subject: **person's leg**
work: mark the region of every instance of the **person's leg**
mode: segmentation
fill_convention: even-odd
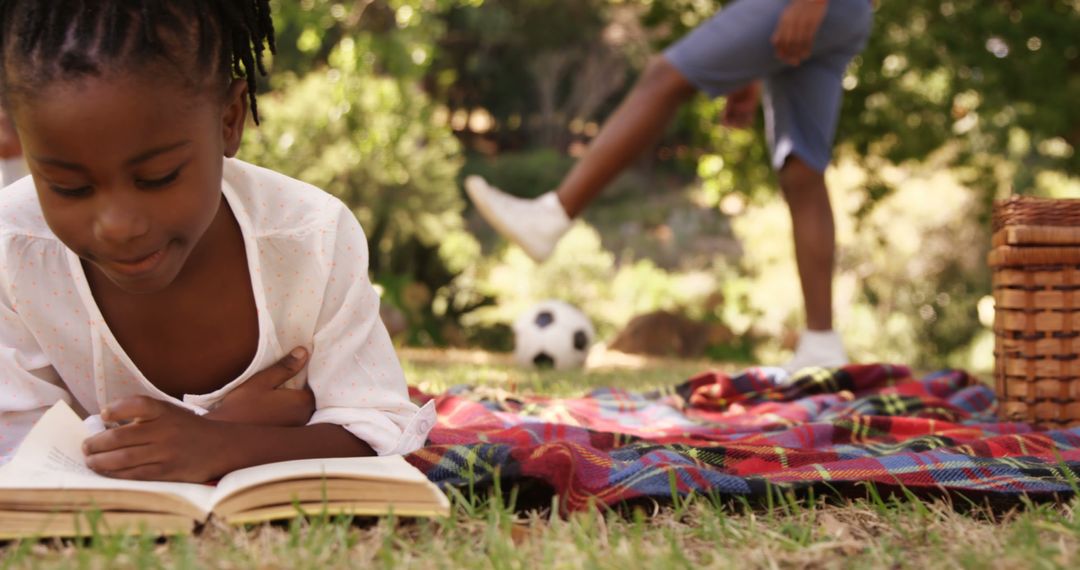
[[[642,77],[602,128],[584,156],[564,179],[556,190],[532,201],[508,195],[492,187],[479,177],[469,177],[465,182],[466,190],[477,209],[497,231],[515,243],[538,263],[548,257],[575,217],[625,168],[656,140],[670,122],[678,108],[697,91],[663,56],[657,56],[651,61]]]
[[[667,127],[678,109],[698,91],[664,56],[654,56],[642,76],[628,96],[605,123],[597,137],[591,143],[586,153],[556,189],[556,193],[568,216],[574,218],[624,169],[640,156],[643,151],[652,146]]]
[[[683,38],[662,55],[655,57],[631,92],[605,124],[585,154],[555,191],[533,200],[517,198],[490,186],[478,176],[466,179],[465,188],[480,214],[503,235],[519,245],[536,261],[544,261],[577,215],[624,169],[656,141],[681,105],[699,90],[712,97],[721,96],[782,68],[784,64],[776,59],[770,36],[788,0],[737,0]]]
[[[765,81],[765,101],[766,133],[782,191],[791,213],[796,259],[803,295],[806,324],[792,360],[784,366],[792,373],[807,367],[832,367],[846,364],[847,356],[840,338],[833,330],[832,285],[835,261],[835,232],[831,206],[823,174],[831,159],[831,150],[843,92],[841,84],[848,63],[862,48],[868,32],[871,15],[868,3],[858,0],[834,0],[818,33],[813,56],[804,64],[772,74]]]
[[[835,232],[831,206],[823,174],[831,158],[832,135],[838,113],[841,93],[839,82],[843,69],[813,61],[798,68],[767,78],[765,84],[766,131],[773,153],[773,165],[778,171],[780,187],[790,210],[796,258],[806,317],[806,328],[801,334],[793,358],[783,366],[791,373],[810,367],[836,367],[847,363],[847,356],[840,338],[832,329],[832,285],[835,251]]]
[[[813,331],[828,331],[832,329],[832,286],[835,250],[835,235],[833,215],[824,176],[797,157],[792,155],[786,162],[779,174],[780,185],[791,214],[796,259],[804,300],[807,329]]]

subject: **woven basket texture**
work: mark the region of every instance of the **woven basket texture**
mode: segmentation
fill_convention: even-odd
[[[1005,419],[1029,422],[1048,429],[1080,425],[1080,200],[1013,197],[994,204],[992,247],[988,260],[992,270],[995,305],[995,387],[999,401],[999,416]]]

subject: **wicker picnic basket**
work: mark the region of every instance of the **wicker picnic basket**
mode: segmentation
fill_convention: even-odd
[[[1080,425],[1080,199],[1044,199],[1029,197],[1013,197],[996,203],[994,209],[992,250],[989,255],[995,303],[995,387],[999,402],[999,416],[1006,419],[1029,422],[1049,429]]]

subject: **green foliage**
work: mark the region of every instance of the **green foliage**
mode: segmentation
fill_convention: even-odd
[[[1080,8],[1068,0],[1032,3],[996,2],[879,2],[874,31],[864,52],[854,60],[844,81],[846,92],[838,129],[838,146],[853,152],[871,173],[888,163],[923,162],[934,156],[948,158],[942,166],[956,168],[966,182],[981,193],[972,214],[984,220],[989,214],[989,199],[1006,192],[1043,193],[1036,179],[1044,172],[1078,172],[1080,156],[1075,149],[1080,140],[1080,108],[1071,102],[1080,99],[1080,52],[1075,31],[1080,25]],[[706,152],[697,169],[706,190],[717,200],[732,192],[759,198],[772,183],[760,129],[747,133],[730,132],[715,126],[723,103],[699,101],[682,114],[668,140],[689,141]],[[660,46],[678,37],[700,20],[708,8],[692,0],[652,2],[646,20],[655,28],[673,30],[655,43]],[[859,214],[864,215],[894,189],[878,176],[870,176],[862,189],[868,199]]]
[[[924,159],[939,148],[956,145],[954,164],[971,165],[989,172],[992,161],[1007,158],[1021,166],[1011,181],[1017,191],[1031,190],[1031,176],[1040,170],[1057,169],[1075,172],[1080,168],[1080,157],[1073,150],[1080,141],[1080,80],[1076,79],[1080,61],[1076,30],[1080,28],[1080,7],[1068,0],[1029,2],[956,0],[952,1],[883,2],[878,10],[876,28],[871,42],[855,67],[841,126],[845,138],[862,154],[879,155],[893,162]],[[988,190],[992,181],[976,179]]]
[[[985,369],[985,360],[970,360],[966,350],[985,329],[975,307],[989,292],[989,275],[983,261],[989,238],[986,228],[967,213],[978,203],[979,193],[960,184],[952,173],[930,167],[891,168],[880,173],[896,190],[877,204],[870,214],[860,219],[858,214],[866,198],[860,190],[868,174],[849,160],[830,173],[829,180],[834,199],[839,249],[835,299],[837,323],[855,360],[895,362],[930,368],[948,365]],[[790,291],[798,286],[786,207],[779,201],[753,206],[735,220],[736,231],[744,240],[743,275],[730,278],[739,285],[746,305],[734,315],[727,315],[735,328],[750,327],[767,340],[758,353],[767,362],[777,360],[778,339],[800,326],[801,298]]]
[[[433,63],[436,93],[454,108],[482,107],[490,110],[501,123],[536,107],[534,80],[529,68],[542,54],[563,49],[582,49],[596,38],[603,25],[603,0],[502,0],[456,5],[441,15],[447,29]]]
[[[1037,191],[1036,177],[1043,171],[1080,172],[1080,155],[1075,150],[1080,141],[1080,58],[1076,30],[1080,28],[1080,7],[1070,0],[1052,0],[1025,3],[997,0],[993,2],[920,0],[912,2],[878,2],[874,31],[864,52],[855,59],[844,82],[846,92],[838,129],[838,145],[851,149],[871,172],[888,163],[923,162],[946,151],[945,167],[957,167],[966,182],[981,192],[974,214],[986,218],[990,199],[1006,190],[1031,193]],[[708,118],[716,115],[717,107],[701,104],[698,111],[679,124],[682,135],[709,142],[733,173],[705,183],[715,185],[714,191],[757,194],[768,168],[744,138],[718,130]],[[654,3],[650,15],[657,26],[683,21],[688,0]],[[893,189],[881,179],[873,176],[863,188],[869,199],[864,214]],[[760,132],[752,146],[764,148]]]
[[[363,0],[355,1],[331,0],[275,0],[272,6],[278,41],[278,54],[274,62],[275,72],[302,73],[325,66],[341,42],[347,38],[363,42],[365,50],[356,54],[381,73],[400,78],[417,79],[427,70],[433,59],[436,39],[442,35],[444,27],[439,15],[456,6],[478,5],[483,0]]]
[[[694,308],[697,297],[676,292],[688,270],[662,261],[672,271],[606,254],[598,241],[575,237],[581,259],[557,261],[552,269],[537,269],[512,250],[482,262],[480,246],[464,230],[459,184],[463,175],[476,172],[517,194],[535,196],[554,187],[574,161],[566,156],[589,140],[631,85],[649,55],[679,39],[726,3],[702,0],[303,0],[276,3],[279,44],[272,95],[265,100],[266,123],[245,145],[246,157],[328,188],[353,206],[372,240],[373,270],[387,297],[409,315],[413,342],[498,342],[513,311],[544,296],[563,296],[580,303],[609,331],[634,311],[676,302]],[[982,256],[990,199],[1010,190],[1062,197],[1079,195],[1080,141],[1079,7],[1073,0],[1010,1],[879,1],[871,42],[848,70],[836,155],[859,166],[858,180],[837,193],[842,248],[837,303],[855,338],[856,355],[929,364],[960,361],[986,337],[973,309],[988,287]],[[761,127],[737,132],[718,127],[724,103],[700,97],[679,111],[673,127],[638,165],[634,180],[608,190],[604,214],[590,212],[589,219],[616,228],[619,216],[637,216],[646,229],[670,223],[644,200],[694,182],[699,204],[751,206],[735,229],[747,253],[739,260],[717,258],[710,279],[727,299],[719,318],[740,332],[776,339],[800,321],[784,206],[777,200]],[[918,203],[941,190],[963,203],[926,214]],[[461,152],[448,126],[473,154],[460,174]],[[466,119],[480,110],[492,121],[478,129]],[[948,181],[927,182],[927,171],[949,172]],[[943,247],[957,234],[965,246]],[[470,311],[488,304],[494,307],[465,319]],[[760,355],[774,359],[767,342]]]
[[[366,50],[359,40],[345,38],[328,58],[329,68],[294,78],[278,79],[282,89],[262,101],[267,120],[260,128],[251,130],[245,138],[242,155],[268,167],[323,188],[351,206],[367,233],[371,254],[369,267],[395,304],[404,309],[414,329],[414,340],[441,340],[443,318],[435,316],[431,304],[434,292],[447,285],[477,251],[463,230],[461,214],[464,204],[455,182],[460,163],[460,146],[449,130],[433,118],[437,109],[414,82],[376,74],[359,54]]]
[[[247,135],[243,152],[265,165],[323,188],[353,206],[370,239],[374,271],[404,269],[388,255],[414,239],[426,246],[434,246],[448,233],[461,228],[460,212],[464,205],[454,183],[459,165],[459,145],[447,129],[438,127],[432,118],[434,107],[414,84],[376,75],[358,62],[349,49],[340,49],[338,65],[326,71],[313,72],[286,85],[280,94],[263,102],[268,122]]]
[[[499,188],[514,189],[519,196],[534,197],[544,193],[558,186],[562,179],[574,164],[574,159],[554,150],[546,148],[528,152],[502,154],[496,158],[471,157],[462,170],[462,176],[473,174],[482,176],[491,184]]]
[[[872,171],[884,162],[922,161],[941,150],[948,150],[948,165],[963,168],[966,181],[981,191],[983,208],[1005,186],[1021,192],[1034,191],[1036,174],[1045,170],[1080,171],[1080,107],[1074,103],[1080,99],[1080,49],[1075,31],[1080,28],[1080,9],[1070,0],[1031,2],[955,0],[878,3],[874,32],[863,54],[854,61],[844,82],[846,94],[838,132],[838,145],[853,149]],[[603,44],[622,53],[622,62],[637,70],[643,66],[642,39],[658,49],[672,43],[721,8],[716,2],[700,0],[516,0],[455,7],[444,15],[448,31],[432,69],[438,96],[454,108],[486,108],[496,117],[495,139],[509,145],[565,143],[575,136],[537,139],[528,127],[544,111],[535,94],[540,79],[535,67],[553,54],[572,54],[560,78],[562,102],[579,82],[591,80],[595,89],[606,89],[605,77],[579,73],[586,61],[581,51]],[[689,145],[687,156],[705,155],[699,171],[714,194],[740,193],[759,197],[772,180],[760,129],[735,134],[717,127],[722,103],[701,100],[684,110],[664,146]],[[603,105],[588,107],[588,116],[561,113],[562,129],[573,131],[573,119],[599,121],[632,83],[630,72]],[[870,179],[864,189],[873,204],[891,190],[882,180]],[[714,168],[718,156],[724,168]]]
[[[550,259],[538,266],[517,248],[507,248],[499,255],[478,265],[476,273],[472,277],[476,287],[486,295],[498,299],[498,304],[477,310],[466,318],[465,323],[475,326],[512,322],[519,314],[538,301],[553,298],[564,300],[578,307],[590,317],[601,338],[609,338],[635,315],[661,309],[688,310],[701,318],[705,300],[717,287],[717,280],[712,274],[701,272],[667,272],[646,259],[617,266],[613,255],[601,246],[599,233],[585,225],[576,225],[562,240]]]
[[[699,96],[680,116],[678,125],[693,141],[695,145],[703,149],[703,154],[696,162],[697,173],[706,201],[717,206],[723,198],[732,194],[739,194],[755,201],[776,198],[775,179],[770,166],[771,159],[759,133],[753,130],[732,130],[719,127],[719,118],[723,109],[723,100],[710,100]]]
[[[491,184],[498,188],[511,189],[515,195],[525,197],[535,197],[556,188],[575,164],[576,159],[550,148],[537,148],[531,150],[516,152],[506,152],[494,157],[490,157],[473,154],[468,156],[461,170],[460,179],[473,174],[482,176]],[[630,194],[640,195],[653,190],[653,182],[628,171],[615,179],[598,200],[618,203],[623,196]],[[599,212],[591,210],[588,216]]]
[[[877,6],[875,29],[863,54],[855,59],[844,82],[845,96],[838,132],[838,156],[854,158],[864,174],[848,191],[851,236],[842,246],[840,288],[846,287],[854,307],[840,313],[853,320],[852,332],[858,339],[855,354],[926,364],[958,361],[983,333],[974,306],[988,292],[988,274],[982,259],[990,200],[1009,190],[1069,197],[1080,193],[1075,177],[1080,161],[1075,149],[1080,137],[1080,73],[1076,29],[1080,29],[1080,7],[1068,0],[1031,3],[917,0],[913,2],[882,2]],[[433,67],[439,97],[452,107],[489,109],[497,126],[486,137],[505,147],[535,146],[565,149],[568,143],[589,138],[579,130],[583,122],[601,122],[642,67],[641,38],[655,49],[664,48],[712,15],[723,3],[694,0],[615,0],[585,3],[523,0],[454,8],[445,18],[454,43],[445,43]],[[696,174],[704,202],[717,205],[734,193],[759,206],[777,198],[760,123],[750,131],[732,131],[718,127],[724,101],[700,97],[681,110],[673,126],[644,164],[658,164],[686,180]],[[724,320],[745,332],[754,326],[776,339],[799,322],[799,296],[791,294],[795,280],[783,205],[775,203],[739,226],[738,234],[747,249],[740,272],[722,283],[729,301]],[[571,54],[561,74],[556,106],[573,98],[573,89],[584,81],[605,89],[604,77],[582,73],[588,62],[579,51],[601,43],[617,50],[631,70],[605,104],[582,116],[558,110],[565,136],[552,138],[529,127],[544,116],[543,101],[535,95],[543,80],[536,67],[554,55]],[[535,195],[552,187],[562,168],[554,160],[548,176],[532,177],[529,166],[501,154],[484,165],[500,177],[500,185],[522,195]],[[920,223],[917,204],[898,209],[891,204],[921,199],[958,183],[968,186],[962,207],[944,209],[951,217],[931,216],[940,226]],[[917,170],[921,164],[950,173],[949,181],[936,180],[925,192],[914,192],[911,179],[888,175],[893,164]],[[528,21],[515,18],[527,5],[545,7],[549,13]],[[559,21],[565,10],[587,9],[598,18]],[[961,227],[965,246],[935,250]],[[922,249],[903,251],[905,239]],[[906,224],[907,238],[894,228]],[[899,191],[912,198],[891,199]],[[547,38],[533,38],[538,28]]]

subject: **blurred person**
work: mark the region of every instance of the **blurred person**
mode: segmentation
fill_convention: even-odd
[[[464,187],[480,213],[494,228],[538,262],[544,261],[578,215],[612,180],[656,140],[671,121],[677,110],[698,92],[727,99],[722,124],[733,129],[752,126],[760,98],[764,96],[765,131],[779,185],[791,212],[796,255],[806,315],[806,329],[802,332],[792,360],[784,366],[792,373],[809,366],[836,367],[849,362],[841,339],[832,328],[832,291],[835,251],[834,220],[823,173],[829,164],[842,95],[842,80],[849,61],[863,50],[871,29],[873,7],[869,0],[737,0],[650,61],[637,83],[603,127],[582,158],[555,189],[535,199],[520,199],[493,187],[480,177],[467,177]]]

